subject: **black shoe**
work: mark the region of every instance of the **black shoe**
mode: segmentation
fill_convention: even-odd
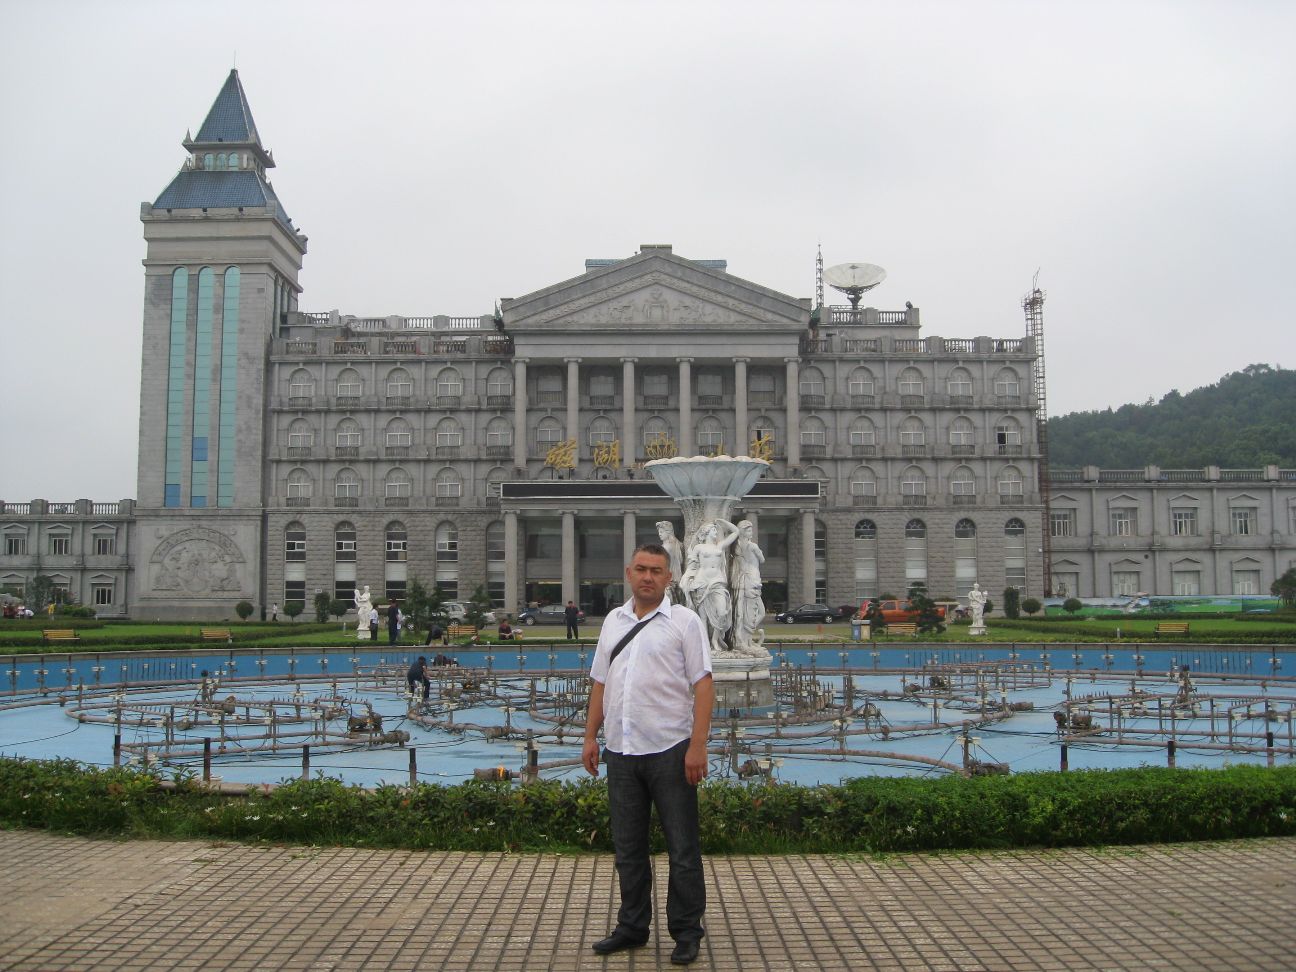
[[[636,939],[619,930],[615,930],[607,937],[593,943],[592,948],[595,953],[605,955],[628,949],[643,947],[647,943],[647,939]],[[693,956],[696,957],[696,948]]]
[[[693,963],[699,957],[700,945],[697,940],[686,940],[677,942],[670,957],[671,964],[684,965]]]

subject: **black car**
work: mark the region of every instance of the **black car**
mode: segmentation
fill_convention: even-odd
[[[804,604],[798,607],[779,613],[774,617],[777,622],[790,624],[798,622],[821,623],[832,623],[838,620],[838,609],[822,604]]]
[[[518,622],[531,626],[538,624],[566,625],[565,604],[551,604],[538,607],[529,607],[521,611],[518,616]],[[578,609],[578,623],[584,623],[586,619],[585,611]]]

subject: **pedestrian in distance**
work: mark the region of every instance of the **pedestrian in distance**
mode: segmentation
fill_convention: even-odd
[[[394,645],[398,643],[400,639],[400,634],[404,619],[402,614],[395,599],[389,601],[387,620],[388,624],[389,644]]]
[[[591,946],[600,956],[642,946],[648,941],[652,916],[652,867],[649,852],[649,825],[654,805],[667,846],[669,865],[666,906],[668,931],[675,943],[670,962],[686,966],[697,959],[705,932],[702,923],[706,900],[698,812],[697,787],[708,770],[707,747],[714,696],[709,642],[700,617],[685,605],[671,603],[664,595],[672,580],[669,554],[660,544],[645,544],[636,549],[625,573],[632,598],[611,612],[604,621],[591,670],[591,689],[581,762],[591,775],[598,776],[600,760],[606,764],[611,828],[621,899],[615,929]],[[606,745],[600,753],[599,730],[604,731]]]
[[[379,613],[376,607],[371,607],[369,617],[370,641],[376,641],[378,635],[378,631],[380,619]]]
[[[410,695],[415,695],[418,687],[421,683],[423,700],[427,702],[430,692],[430,680],[426,671],[427,661],[426,656],[419,656],[417,660],[411,665],[407,673],[407,683]]]
[[[435,641],[439,641],[443,645],[448,646],[449,642],[446,630],[439,624],[434,621],[429,624],[428,635],[424,646],[431,646]]]
[[[568,600],[564,613],[566,624],[566,638],[570,640],[579,638],[579,633],[578,629],[579,621],[579,609],[574,601]]]

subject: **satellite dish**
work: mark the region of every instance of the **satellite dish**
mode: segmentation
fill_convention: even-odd
[[[845,294],[850,301],[853,309],[857,310],[859,301],[862,295],[880,284],[886,279],[886,272],[882,267],[865,263],[845,263],[832,266],[824,271],[824,280],[834,289]]]

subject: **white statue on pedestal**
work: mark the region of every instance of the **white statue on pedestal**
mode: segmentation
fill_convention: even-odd
[[[728,586],[727,567],[728,548],[738,539],[738,529],[727,520],[715,519],[701,528],[688,552],[688,565],[680,584],[690,606],[703,620],[710,634],[712,652],[717,653],[726,650],[725,637],[732,625],[732,597]]]
[[[353,591],[357,617],[357,640],[370,640],[370,617],[372,610],[372,602],[369,585],[365,585],[362,591],[358,589]]]
[[[744,654],[763,654],[763,623],[766,610],[762,597],[761,565],[765,559],[763,552],[753,539],[754,527],[750,520],[743,520],[737,525],[738,538],[734,545],[731,569],[731,590],[735,602],[731,642],[734,651]]]
[[[986,631],[984,620],[984,610],[987,599],[986,592],[981,589],[975,580],[973,586],[968,594],[968,598],[971,621],[969,635],[984,635]]]

